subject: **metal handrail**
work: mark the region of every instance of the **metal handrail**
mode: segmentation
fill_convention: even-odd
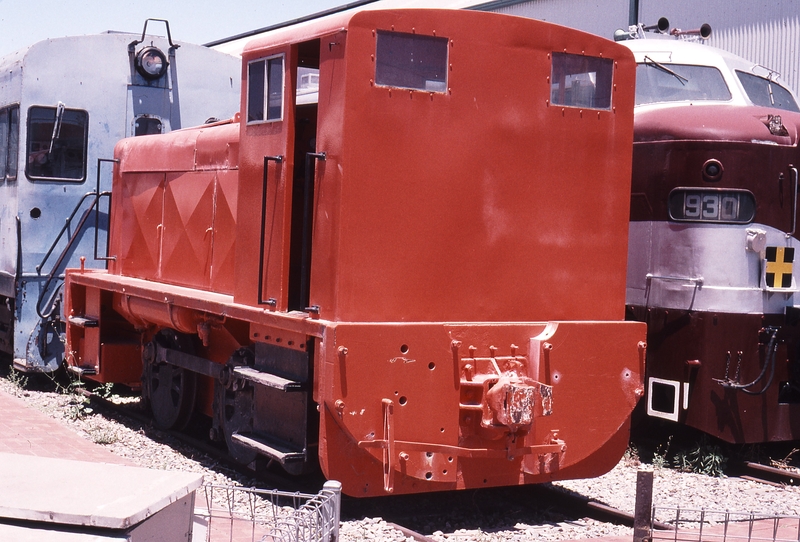
[[[96,187],[93,191],[85,193],[80,199],[66,220],[63,226],[41,261],[36,267],[37,276],[42,276],[42,270],[66,232],[71,228],[73,220],[88,198],[91,198],[91,203],[82,215],[77,226],[69,237],[64,248],[59,255],[55,263],[48,274],[39,294],[36,305],[36,311],[38,316],[43,319],[51,318],[55,305],[54,301],[57,297],[60,286],[55,288],[45,304],[50,307],[46,312],[42,307],[42,303],[54,279],[58,278],[60,281],[63,277],[58,272],[67,255],[77,240],[92,211],[95,210],[95,223],[94,256],[95,260],[108,260],[115,259],[115,257],[100,257],[97,253],[99,222],[99,202],[102,197],[108,197],[110,205],[111,192],[107,191],[100,192],[100,167],[102,162],[109,162],[118,163],[117,159],[105,159],[99,158],[97,165]]]
[[[797,214],[798,192],[798,169],[792,165],[789,165],[789,169],[791,170],[793,178],[793,202],[792,225],[792,231],[785,234],[787,239],[794,235],[796,231],[797,221]]]

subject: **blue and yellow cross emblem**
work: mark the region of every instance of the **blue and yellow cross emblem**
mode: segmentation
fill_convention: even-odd
[[[766,247],[766,257],[765,280],[766,286],[770,288],[790,288],[792,284],[792,274],[794,251],[794,247]]]

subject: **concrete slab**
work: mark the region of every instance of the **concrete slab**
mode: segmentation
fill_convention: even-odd
[[[202,483],[203,475],[194,473],[160,471],[130,466],[0,453],[0,517],[22,520],[53,522],[69,525],[93,526],[115,529],[127,529],[195,491]]]
[[[4,541],[27,542],[126,542],[130,539],[125,535],[115,535],[93,534],[60,531],[52,529],[38,528],[27,526],[10,525],[0,524],[0,540]]]

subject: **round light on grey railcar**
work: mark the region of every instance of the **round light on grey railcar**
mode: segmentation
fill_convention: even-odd
[[[165,54],[159,48],[152,46],[148,46],[140,50],[136,56],[136,69],[145,79],[154,80],[163,76],[166,72],[168,66],[168,62]]]

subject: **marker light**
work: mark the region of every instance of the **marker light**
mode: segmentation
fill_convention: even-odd
[[[154,80],[163,76],[166,72],[168,65],[167,59],[164,53],[156,47],[152,46],[148,46],[140,50],[136,56],[136,69],[145,79]]]

